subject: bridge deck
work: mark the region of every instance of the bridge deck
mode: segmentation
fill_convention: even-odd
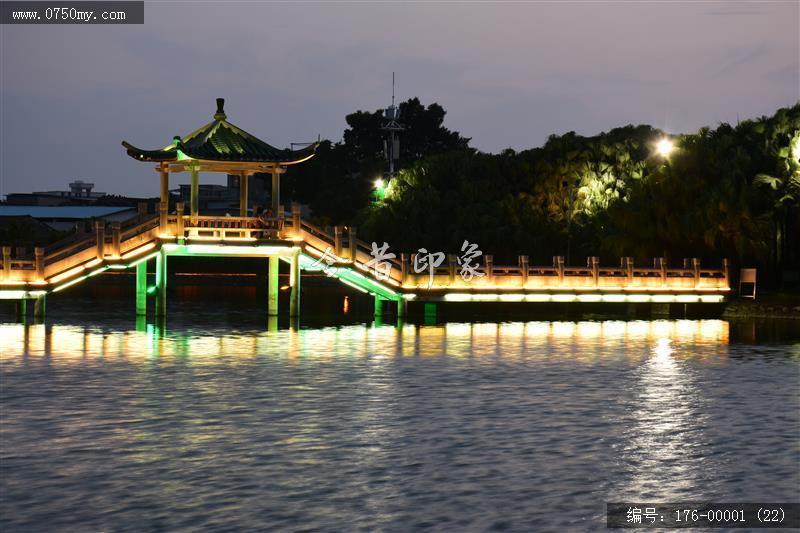
[[[301,219],[296,208],[290,215],[264,222],[252,217],[195,217],[162,213],[157,216],[139,216],[123,223],[97,224],[94,233],[80,234],[46,248],[37,248],[33,257],[13,256],[11,247],[4,247],[0,275],[0,298],[34,298],[50,292],[57,292],[109,269],[128,269],[163,252],[169,255],[256,256],[281,256],[286,259],[294,253],[300,253],[301,270],[321,270],[349,285],[382,298],[411,300],[540,302],[553,301],[638,302],[719,302],[730,289],[726,262],[721,269],[702,269],[698,260],[693,260],[680,269],[668,268],[663,259],[656,259],[652,268],[635,267],[626,257],[619,268],[600,266],[597,258],[590,258],[587,267],[567,267],[558,256],[552,266],[529,266],[525,255],[513,266],[492,265],[491,255],[476,270],[477,276],[468,282],[461,278],[454,256],[432,271],[417,273],[410,268],[412,256],[401,254],[400,259],[388,260],[389,268],[379,272],[368,266],[373,258],[370,245],[356,238],[354,229],[335,228],[332,234]]]

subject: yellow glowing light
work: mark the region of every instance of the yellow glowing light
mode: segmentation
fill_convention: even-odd
[[[82,265],[77,267],[76,267],[66,271],[51,278],[51,283],[56,283],[60,281],[68,278],[80,273],[84,271],[86,267]]]
[[[656,145],[657,152],[663,157],[667,157],[674,149],[674,145],[672,141],[666,138],[660,140]]]
[[[121,256],[122,259],[125,260],[135,257],[155,247],[156,243],[152,242],[147,244],[126,253]]]

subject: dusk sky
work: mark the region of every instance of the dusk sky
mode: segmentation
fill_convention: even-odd
[[[771,114],[778,108],[795,104],[800,96],[800,2],[649,2],[407,3],[145,2],[145,25],[115,26],[0,26],[0,66],[2,138],[0,142],[0,194],[66,188],[66,183],[77,178],[96,183],[95,190],[130,195],[158,195],[158,178],[151,166],[129,159],[120,143],[123,139],[143,148],[159,148],[212,120],[215,97],[225,97],[228,120],[279,148],[323,137],[340,141],[348,112],[377,109],[390,103],[392,70],[396,72],[398,100],[419,96],[423,103],[439,102],[447,111],[445,126],[473,139],[472,146],[492,153],[507,147],[522,149],[541,145],[549,134],[571,131],[589,135],[630,123],[647,123],[672,132],[691,132],[702,126]],[[225,177],[202,175],[202,183],[221,183]],[[170,182],[173,187],[187,179],[183,176]]]

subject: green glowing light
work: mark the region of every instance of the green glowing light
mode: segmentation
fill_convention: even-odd
[[[155,286],[148,286],[146,290],[146,293],[151,295],[156,293],[157,291],[157,287]]]

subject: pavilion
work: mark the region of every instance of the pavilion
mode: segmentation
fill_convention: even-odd
[[[317,144],[312,144],[300,150],[278,149],[248,133],[228,121],[224,109],[224,98],[216,98],[217,108],[212,121],[184,137],[175,136],[171,144],[157,150],[142,150],[124,141],[122,143],[131,157],[140,161],[156,163],[156,170],[161,175],[160,198],[163,212],[168,206],[170,173],[187,172],[191,173],[190,206],[190,215],[196,218],[199,214],[199,172],[216,172],[240,176],[239,217],[248,217],[248,177],[256,173],[272,173],[272,211],[277,215],[280,208],[280,176],[288,166],[303,162],[314,156]]]
[[[124,141],[122,143],[130,156],[137,160],[156,164],[156,171],[160,173],[160,228],[168,228],[169,190],[169,177],[170,173],[187,172],[191,173],[190,204],[190,221],[195,225],[199,216],[199,172],[215,172],[239,176],[239,224],[243,227],[248,226],[248,178],[255,173],[270,173],[272,177],[271,202],[273,216],[281,220],[284,214],[280,202],[280,177],[288,166],[304,162],[314,156],[318,143],[313,143],[301,150],[278,149],[248,133],[228,121],[224,109],[224,98],[216,98],[217,108],[212,121],[184,137],[175,136],[172,143],[159,150],[142,150]],[[163,249],[156,259],[157,313],[164,315],[166,311],[166,255]],[[268,289],[269,315],[277,315],[279,255],[270,255]],[[290,315],[295,317],[299,313],[300,283],[299,250],[292,256],[292,268],[290,273],[291,297]],[[142,313],[145,306],[144,289],[147,269],[142,268],[137,271],[137,307]],[[225,217],[205,217],[213,220],[207,222],[228,227],[232,219]],[[176,215],[179,228],[183,227],[183,205],[179,203]],[[176,238],[183,240],[183,228],[177,230]],[[279,232],[275,237],[280,238]]]

